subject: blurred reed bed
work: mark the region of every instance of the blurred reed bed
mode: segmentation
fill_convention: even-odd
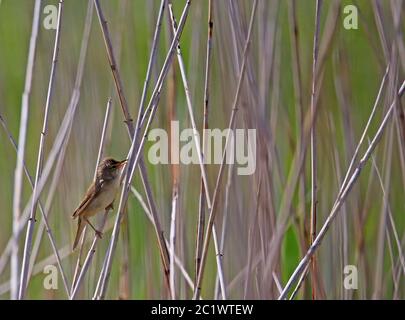
[[[328,1],[262,0],[159,1],[0,1],[0,212],[0,299],[20,298],[37,299],[246,299],[404,299],[404,243],[405,128],[403,99],[405,59],[403,5],[402,1]],[[236,165],[153,165],[147,160],[151,142],[144,138],[153,127],[170,131],[170,122],[178,120],[181,128],[256,129],[256,169],[253,175],[240,176]],[[105,223],[103,239],[97,239],[89,229],[80,250],[71,251],[76,224],[70,216],[93,177],[96,165],[103,155],[130,159],[122,190],[111,212],[92,219],[98,225]],[[358,6],[358,30],[345,30],[343,9],[350,4]],[[46,5],[54,5],[61,13],[57,31],[43,27]],[[46,290],[43,284],[46,265],[57,265],[58,290]],[[346,290],[344,284],[346,265],[356,265],[358,272],[358,290]],[[200,140],[201,151],[205,153],[205,144]]]

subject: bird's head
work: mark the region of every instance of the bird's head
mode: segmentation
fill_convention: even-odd
[[[118,161],[110,157],[107,157],[102,160],[99,165],[97,171],[97,177],[104,180],[109,181],[107,180],[112,180],[119,176],[127,161],[127,159],[120,161]]]

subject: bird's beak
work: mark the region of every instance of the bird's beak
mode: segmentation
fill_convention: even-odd
[[[128,159],[126,159],[120,162],[116,165],[117,168],[121,168],[122,167],[127,163]]]

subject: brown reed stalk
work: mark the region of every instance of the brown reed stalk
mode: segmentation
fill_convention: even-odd
[[[297,0],[290,0],[288,8],[288,15],[290,27],[291,58],[292,66],[296,111],[298,115],[297,127],[300,128],[297,130],[298,134],[297,140],[302,144],[304,118],[303,101],[302,82],[301,65],[300,44],[299,40],[300,30],[297,17]],[[306,230],[306,226],[305,222],[306,218],[305,211],[306,213],[305,198],[306,189],[305,176],[305,171],[303,170],[300,175],[299,188],[299,213],[303,218],[303,222],[301,227],[302,231],[300,244],[301,252],[304,252],[307,247],[307,242],[305,238]],[[302,277],[302,282],[306,277]],[[296,289],[301,287],[301,283]]]
[[[207,194],[209,193],[206,173],[204,165],[204,155],[203,155],[198,137],[198,132],[195,121],[188,83],[186,75],[185,68],[181,52],[180,46],[178,44],[177,48],[177,52],[178,62],[182,78],[184,88],[187,102],[188,111],[192,125],[194,141],[196,148],[199,160],[199,162],[202,178],[204,185],[205,193]],[[177,24],[173,15],[171,3],[169,1],[169,13],[171,18],[173,31],[174,33],[177,32]],[[211,201],[207,196],[206,199],[208,207],[211,207]]]
[[[311,160],[311,204],[310,227],[310,245],[312,244],[316,236],[317,198],[317,167],[316,128],[316,122],[314,121],[311,128],[310,138]],[[320,21],[321,10],[322,4],[322,0],[316,0],[315,23],[315,29],[313,43],[313,56],[312,75],[311,98],[311,104],[310,108],[313,118],[315,114],[315,86],[316,80],[315,78],[317,65],[319,41]],[[320,275],[315,273],[317,273],[316,256],[312,258],[311,274],[312,276],[312,299],[317,299],[317,294],[316,289],[317,283],[316,278]]]
[[[203,117],[203,129],[208,129],[209,127],[208,117],[209,111],[209,83],[210,77],[212,49],[213,21],[213,15],[212,0],[208,0],[208,28],[206,50],[205,78],[204,86]],[[206,197],[203,179],[201,177],[200,191],[199,208],[197,228],[196,246],[195,253],[195,278],[197,278],[200,266],[202,249],[205,225],[205,207]],[[203,149],[203,154],[206,154],[207,150],[206,151],[207,145],[206,147],[205,135],[203,135],[202,143]]]
[[[175,278],[174,260],[175,252],[176,227],[177,205],[178,207],[177,201],[178,203],[178,193],[175,184],[175,188],[173,190],[172,198],[172,202],[170,230],[169,248],[170,256],[170,283],[171,297],[174,301],[176,299]]]

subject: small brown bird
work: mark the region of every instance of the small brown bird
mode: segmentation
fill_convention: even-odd
[[[88,219],[99,212],[109,209],[113,209],[113,203],[120,185],[121,175],[122,172],[127,160],[119,161],[109,157],[102,160],[97,169],[96,177],[95,179],[88,189],[82,201],[73,214],[73,219],[78,218],[78,227],[73,246],[73,250],[75,249],[79,241],[82,232],[86,223],[88,223],[95,232],[101,239],[102,232],[98,230],[92,225]]]

